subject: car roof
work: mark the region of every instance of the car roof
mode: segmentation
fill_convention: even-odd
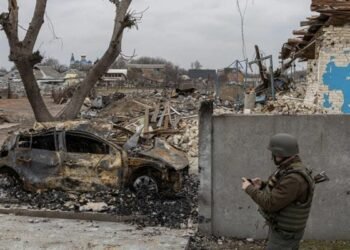
[[[31,136],[49,134],[47,133],[52,133],[56,132],[61,133],[63,132],[68,133],[78,134],[87,136],[101,141],[108,142],[107,140],[106,140],[102,137],[94,134],[94,133],[86,131],[80,130],[68,130],[60,129],[58,130],[54,128],[49,128],[51,129],[39,130],[41,131],[33,130],[27,130],[19,132],[18,135]]]

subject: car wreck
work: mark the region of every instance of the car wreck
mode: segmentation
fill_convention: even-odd
[[[147,190],[156,192],[161,191],[171,191],[176,192],[181,189],[183,178],[188,172],[189,163],[185,153],[173,147],[166,142],[158,138],[152,139],[152,145],[145,146],[139,143],[136,135],[130,136],[131,132],[120,128],[124,134],[129,134],[128,139],[124,144],[129,146],[123,148],[112,140],[106,138],[111,135],[111,131],[107,132],[103,126],[99,125],[97,130],[87,123],[78,123],[45,124],[35,124],[34,129],[17,132],[7,138],[1,149],[0,156],[0,173],[5,174],[22,184],[23,188],[30,191],[54,189],[81,191],[96,191],[108,188],[121,188],[130,187],[137,191]]]

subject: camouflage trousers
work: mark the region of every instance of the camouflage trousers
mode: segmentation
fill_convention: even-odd
[[[286,232],[281,230],[275,229],[270,228],[269,233],[268,239],[267,250],[298,250],[299,248],[300,241],[302,240],[304,233],[304,229],[303,231],[295,232]]]

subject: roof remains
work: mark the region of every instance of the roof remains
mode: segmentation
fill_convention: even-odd
[[[350,14],[350,2],[346,0],[312,0],[311,10],[314,11],[325,14],[346,14],[346,15]]]
[[[129,64],[126,66],[130,69],[132,68],[135,69],[165,69],[166,64]]]
[[[34,72],[36,79],[62,79],[63,77],[59,72],[52,67],[50,66],[40,66],[36,65],[34,68]]]
[[[315,40],[316,40],[318,31],[322,28],[331,25],[341,26],[346,23],[350,22],[350,2],[346,0],[312,0],[311,10],[315,11],[320,13],[320,15],[312,16],[301,22],[300,25],[302,29],[293,31],[294,37],[288,40],[288,42],[283,45],[281,53],[281,58],[285,60],[289,58],[293,61],[298,58],[302,61],[311,59],[315,59]]]

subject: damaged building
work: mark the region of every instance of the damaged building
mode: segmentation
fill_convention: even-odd
[[[154,84],[156,83],[161,84],[165,82],[166,75],[165,74],[165,69],[166,65],[164,64],[128,64],[127,66],[128,74],[128,78],[132,81],[136,83],[141,83],[139,82],[146,83]]]
[[[307,62],[307,89],[304,103],[307,105],[316,105],[332,113],[350,113],[350,88],[349,84],[350,74],[350,21],[349,17],[350,11],[350,2],[337,0],[313,0],[311,10],[321,14],[309,17],[306,21],[301,22],[302,28],[293,32],[296,37],[290,39],[283,46],[281,56],[283,60],[287,60],[287,66],[297,59]]]
[[[64,76],[57,71],[51,66],[42,66],[36,65],[33,70],[35,78],[36,78],[38,85],[41,90],[43,94],[50,94],[53,89],[61,88],[64,84],[65,80]],[[17,98],[26,96],[25,89],[18,71],[16,68],[5,75],[0,82],[0,89],[2,98]]]
[[[238,101],[244,99],[244,93],[245,75],[240,69],[232,68],[226,68],[222,70],[218,70],[218,78],[220,85],[220,93],[218,93],[220,98],[221,99],[225,101],[227,100],[232,101]]]
[[[127,81],[128,70],[126,69],[109,69],[102,77],[99,82],[99,86],[113,87],[117,87],[125,84]]]

